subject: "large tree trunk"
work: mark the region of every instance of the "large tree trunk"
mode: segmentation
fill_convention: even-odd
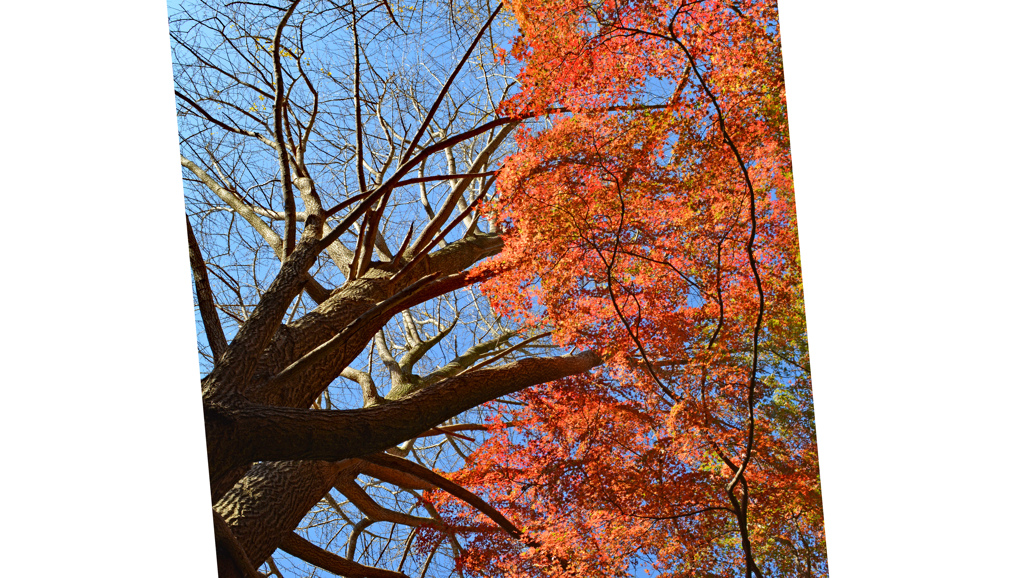
[[[351,474],[352,458],[370,455],[422,434],[444,421],[485,402],[543,382],[586,371],[601,362],[593,352],[554,358],[526,359],[497,367],[483,368],[444,379],[385,403],[361,409],[336,411],[310,411],[309,406],[354,359],[393,315],[415,304],[472,283],[463,271],[480,259],[501,251],[500,237],[484,234],[453,243],[424,259],[411,274],[392,280],[393,271],[373,268],[362,277],[339,288],[316,309],[290,325],[281,325],[259,358],[250,383],[231,388],[236,392],[228,396],[206,395],[208,450],[215,507],[252,565],[258,567],[282,544],[309,510],[325,496],[341,475]],[[218,564],[222,576],[245,576],[235,556],[218,547]],[[414,281],[430,275],[435,279],[415,288]],[[381,307],[398,298],[393,308]],[[416,288],[407,298],[400,293]]]
[[[279,547],[284,539],[299,523],[304,515],[328,492],[340,475],[355,469],[355,461],[348,460],[340,462],[268,462],[253,466],[242,481],[235,485],[216,505],[215,510],[224,518],[238,542],[254,565],[258,567]],[[228,554],[218,548],[218,568],[221,576],[242,575]]]
[[[393,272],[382,269],[371,269],[363,277],[347,283],[333,292],[330,298],[311,312],[289,325],[281,325],[269,345],[263,352],[253,373],[252,383],[239,388],[250,401],[269,406],[308,408],[324,390],[355,358],[390,317],[382,316],[359,328],[320,360],[313,362],[295,379],[289,380],[289,387],[266,387],[273,377],[294,362],[329,340],[380,303],[393,296],[410,284],[408,280],[431,274],[444,275],[442,279],[423,289],[417,299],[426,300],[470,283],[465,277],[452,278],[479,260],[500,252],[502,245],[500,237],[493,235],[481,235],[453,243],[424,260],[413,274],[404,276],[405,282],[397,283],[389,280]],[[211,461],[211,493],[215,502],[229,490],[247,470],[247,466],[235,466],[224,473],[222,465]],[[227,442],[210,435],[211,424],[207,424],[209,455],[229,453],[233,450]]]
[[[423,433],[447,419],[489,400],[541,383],[583,372],[600,364],[601,358],[593,351],[555,358],[526,359],[491,369],[483,369],[445,380],[402,399],[381,406],[345,412],[353,416],[351,429],[338,429],[333,415],[306,429],[307,433],[317,438],[311,446],[310,457],[331,454],[353,458],[372,454]],[[217,503],[216,508],[223,516],[255,565],[261,564],[296,526],[306,512],[324,496],[338,478],[346,473],[344,462],[304,461],[300,462],[269,462],[255,466]],[[275,444],[285,443],[294,436],[291,422],[274,429],[275,420],[288,421],[289,415],[283,410],[276,415],[263,416],[255,420],[254,432],[278,432],[266,437]],[[324,412],[336,415],[343,412]]]

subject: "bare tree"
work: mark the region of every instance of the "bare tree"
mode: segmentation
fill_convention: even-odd
[[[480,437],[479,406],[535,384],[582,372],[601,363],[593,351],[560,356],[541,336],[524,335],[493,317],[474,285],[492,275],[474,270],[475,264],[502,251],[500,232],[480,213],[520,121],[498,115],[497,105],[514,87],[513,73],[494,61],[493,52],[510,34],[499,5],[477,0],[457,4],[414,0],[412,4],[310,0],[303,2],[205,2],[186,7],[171,18],[190,257],[194,276],[203,372],[202,387],[219,573],[223,576],[283,575],[278,564],[305,564],[343,576],[390,576],[458,572],[451,562],[461,549],[453,530],[420,497],[421,491],[438,488],[452,493],[494,520],[494,529],[518,539],[518,530],[495,509],[433,471],[453,469]],[[409,553],[417,527],[429,527],[447,536],[443,552]]]

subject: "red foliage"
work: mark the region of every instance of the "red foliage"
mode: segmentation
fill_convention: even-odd
[[[649,0],[517,0],[511,4],[522,32],[510,54],[522,62],[522,91],[503,104],[505,114],[524,117],[552,111],[544,127],[523,128],[518,135],[519,152],[508,159],[499,177],[500,200],[491,208],[507,235],[498,276],[484,285],[496,312],[526,325],[551,330],[561,346],[598,349],[607,361],[599,373],[567,379],[520,394],[525,406],[503,416],[520,424],[515,428],[498,428],[455,479],[481,494],[526,532],[528,539],[517,543],[493,532],[476,533],[463,561],[467,569],[483,575],[625,575],[645,560],[669,576],[757,575],[820,576],[827,574],[811,401],[777,15],[771,1],[667,3]],[[433,499],[455,526],[492,526],[487,519],[438,493]]]

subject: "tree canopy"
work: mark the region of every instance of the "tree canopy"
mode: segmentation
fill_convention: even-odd
[[[827,574],[777,12],[774,2],[694,2],[547,0],[436,2],[208,2],[171,14],[190,257],[194,278],[214,522],[220,575],[462,576],[606,576],[650,570],[666,576],[823,576]]]

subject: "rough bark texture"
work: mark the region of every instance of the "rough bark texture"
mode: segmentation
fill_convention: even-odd
[[[269,344],[259,350],[263,352],[247,386],[238,386],[250,401],[267,405],[307,409],[316,398],[354,359],[387,320],[385,316],[357,331],[321,362],[312,364],[296,382],[297,387],[273,390],[258,387],[295,361],[330,339],[374,306],[397,293],[416,278],[432,273],[446,276],[425,287],[417,295],[417,299],[424,301],[471,283],[463,271],[477,261],[500,252],[502,245],[500,237],[493,235],[479,235],[453,243],[423,261],[413,276],[406,276],[409,281],[401,285],[390,281],[391,272],[383,268],[372,269],[363,277],[347,283],[333,292],[330,298],[311,312],[289,325],[280,325]],[[233,451],[229,444],[210,435],[210,429],[219,425],[207,422],[212,497],[216,502],[246,472],[245,466],[240,464],[228,469],[216,464],[212,455]],[[226,378],[212,374],[204,382],[207,400],[214,401],[221,388],[231,391],[232,387],[216,386]]]
[[[352,479],[359,469],[410,489],[434,486],[410,474],[359,459],[417,439],[445,421],[483,403],[529,386],[590,369],[601,361],[591,352],[557,358],[535,358],[517,349],[518,361],[466,371],[483,357],[508,344],[517,333],[480,309],[463,318],[465,307],[453,293],[495,275],[468,271],[475,263],[501,252],[504,244],[496,226],[478,228],[479,202],[490,196],[506,142],[520,122],[491,110],[441,107],[456,96],[448,90],[467,79],[495,103],[513,81],[479,84],[462,70],[502,8],[496,5],[455,67],[443,71],[447,79],[431,102],[415,100],[430,83],[420,79],[422,63],[407,75],[401,64],[385,77],[360,75],[364,26],[386,35],[380,39],[392,48],[413,31],[392,32],[395,16],[383,20],[354,6],[289,4],[279,9],[264,3],[212,3],[184,11],[170,21],[179,71],[175,93],[181,105],[182,167],[189,185],[189,244],[200,310],[209,338],[213,366],[201,381],[212,496],[219,534],[218,559],[221,576],[249,575],[281,546],[325,569],[347,575],[395,578],[401,574],[355,565],[296,536],[293,529],[333,485],[382,520],[391,517],[403,525],[443,523],[382,509]],[[354,117],[324,94],[312,60],[324,57],[352,33]],[[341,410],[310,409],[344,372],[363,388],[365,408]],[[469,327],[475,343],[459,349],[459,331],[449,338],[456,359],[435,350],[449,364],[423,377],[413,373],[418,360],[454,330]],[[372,362],[364,373],[355,359],[372,343],[407,353],[403,357],[375,350],[391,371],[391,388],[377,392]],[[448,192],[419,194],[426,216],[405,209],[412,170],[429,180],[450,180]],[[410,336],[405,345],[384,343],[390,320],[401,314]],[[237,332],[227,341],[219,315],[232,316]],[[416,322],[437,324],[437,332],[420,341]],[[250,97],[273,101],[271,115],[248,104]],[[236,244],[236,217],[254,232],[255,246],[244,231]],[[436,26],[430,21],[417,24],[426,38],[436,38]],[[313,269],[324,253],[334,264],[330,270]],[[348,281],[327,289],[313,276],[336,283],[342,274]],[[231,22],[223,30],[209,27],[208,22]],[[459,240],[451,240],[460,223],[466,229]],[[265,44],[265,30],[275,30],[270,47]],[[459,90],[474,104],[480,94]],[[432,158],[443,153],[447,162],[436,166]],[[317,305],[298,300],[304,290]],[[353,136],[334,128],[355,126]],[[243,280],[235,277],[240,269],[250,269]],[[504,350],[493,361],[513,358]]]
[[[236,538],[254,564],[259,565],[279,547],[284,537],[291,533],[308,511],[328,492],[340,475],[356,469],[357,464],[352,461],[338,462],[270,462],[257,465],[216,504],[215,509],[228,524]],[[281,492],[280,488],[290,488],[295,491]]]
[[[308,270],[315,260],[319,251],[316,240],[320,238],[322,226],[317,219],[309,218],[298,246],[282,263],[281,269],[249,317],[229,344],[220,361],[202,381],[204,401],[215,402],[244,391],[247,385],[252,383],[259,352],[265,350],[275,335],[288,307],[304,286]]]
[[[356,474],[360,464],[373,470],[380,469],[371,463],[352,459],[377,453],[418,436],[450,418],[490,400],[534,385],[590,369],[602,361],[592,352],[553,358],[523,359],[503,366],[483,368],[440,380],[418,390],[367,408],[330,411],[309,410],[311,403],[347,367],[392,316],[407,308],[475,282],[465,271],[472,264],[501,250],[502,242],[497,235],[475,235],[447,245],[396,277],[393,273],[403,262],[371,267],[364,275],[338,288],[314,310],[291,324],[272,326],[268,319],[281,313],[299,291],[312,235],[304,235],[245,327],[225,351],[222,361],[204,381],[204,404],[214,505],[253,564],[258,566],[287,540],[295,547],[330,564],[337,562],[327,552],[310,550],[289,537],[302,518],[338,481]],[[240,570],[226,551],[217,552],[221,576],[239,575]]]
[[[479,235],[453,243],[431,255],[420,264],[413,273],[393,282],[390,278],[395,272],[381,267],[369,269],[364,276],[346,283],[332,293],[330,298],[311,312],[291,324],[281,326],[261,357],[255,370],[250,390],[265,382],[290,364],[332,337],[361,315],[382,301],[391,297],[419,278],[432,273],[447,276],[461,273],[479,260],[499,253],[503,245],[497,235]],[[317,365],[308,372],[300,391],[287,391],[264,397],[258,393],[252,399],[261,403],[294,407],[307,407],[320,392],[347,367],[380,327],[367,328],[350,339],[351,344],[330,362]],[[439,285],[421,296],[424,301],[455,288]]]
[[[249,462],[288,459],[317,460],[341,460],[375,453],[420,435],[442,422],[481,404],[524,388],[588,370],[602,362],[595,352],[588,352],[553,358],[528,358],[498,367],[475,370],[437,383],[401,399],[376,406],[352,410],[318,411],[247,404],[221,407],[207,406],[207,435],[219,442],[210,448],[210,463],[219,470],[210,472],[215,476]]]
[[[237,448],[249,448],[248,459],[276,459],[270,456],[299,456],[310,460],[351,458],[370,455],[421,434],[447,419],[492,399],[538,384],[585,371],[601,363],[600,357],[592,351],[555,358],[525,359],[499,367],[482,369],[444,380],[402,399],[379,406],[355,410],[313,412],[306,410],[270,407],[230,410],[225,422],[236,419],[243,423],[235,431],[217,430],[207,436],[233,441]],[[224,517],[254,563],[262,563],[295,527],[305,513],[322,498],[339,477],[359,468],[359,462],[348,460],[342,462],[306,461],[298,462],[267,462],[253,467],[218,503],[216,509]],[[236,459],[229,454],[210,461]]]

